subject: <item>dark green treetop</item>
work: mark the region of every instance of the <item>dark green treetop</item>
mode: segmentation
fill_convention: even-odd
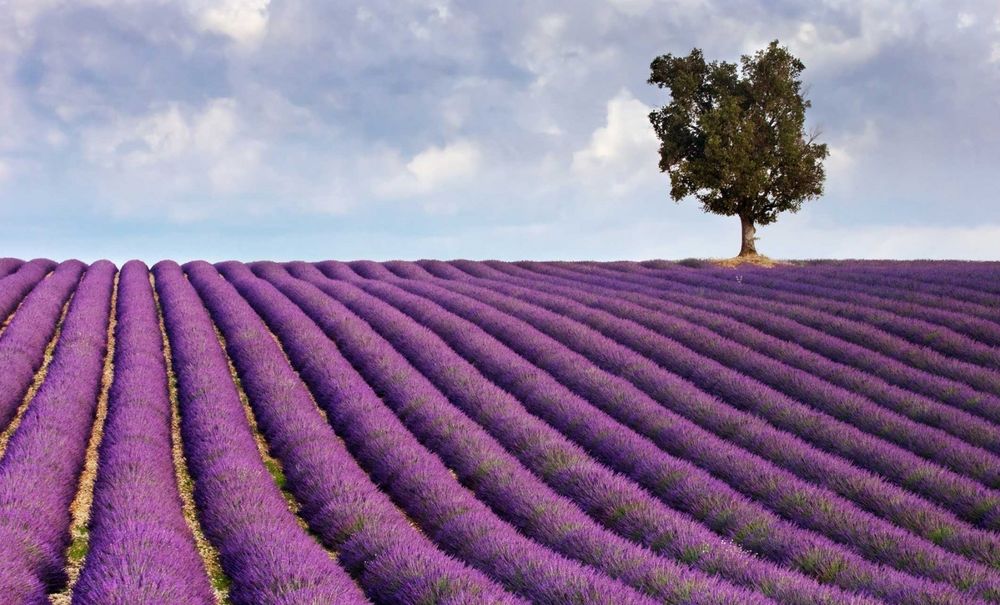
[[[807,135],[804,128],[805,112],[811,103],[805,99],[800,77],[805,65],[775,40],[753,55],[742,55],[739,65],[723,61],[706,62],[699,48],[682,58],[663,54],[652,61],[649,83],[669,90],[671,101],[648,115],[660,142],[660,170],[670,175],[672,197],[676,202],[690,195],[698,198],[706,212],[742,218],[743,238],[740,255],[755,254],[755,226],[772,223],[782,211],[798,211],[804,201],[821,196],[825,175],[822,161],[828,154],[827,145],[814,142],[818,134]]]

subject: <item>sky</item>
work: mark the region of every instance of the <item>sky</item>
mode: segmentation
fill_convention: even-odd
[[[652,58],[701,48],[708,59],[735,61],[777,39],[805,62],[804,79],[812,105],[806,121],[830,147],[825,195],[758,231],[760,252],[777,258],[1000,258],[1000,6],[996,1],[806,0],[567,0],[530,2],[251,0],[0,0],[0,256],[127,260],[392,258],[617,259],[728,257],[739,249],[739,219],[705,214],[695,200],[671,201],[668,176],[657,170],[657,143],[646,114],[669,100],[666,92],[646,84]]]

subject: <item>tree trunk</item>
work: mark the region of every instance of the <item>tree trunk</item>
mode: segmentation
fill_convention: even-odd
[[[741,248],[739,254],[740,257],[751,256],[758,255],[755,246],[756,235],[755,237],[756,229],[752,219],[741,215],[742,239]]]

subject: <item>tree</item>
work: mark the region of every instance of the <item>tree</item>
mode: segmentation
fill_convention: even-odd
[[[670,90],[670,103],[648,114],[660,142],[660,171],[670,174],[672,199],[677,202],[690,195],[698,199],[706,212],[740,217],[742,230],[741,257],[755,255],[756,226],[774,222],[781,211],[797,212],[804,201],[821,196],[825,175],[822,161],[828,154],[827,145],[816,143],[818,131],[807,136],[804,129],[805,111],[811,104],[805,99],[800,77],[805,65],[775,40],[761,51],[741,57],[739,65],[722,61],[707,63],[697,47],[685,58],[666,54],[652,60],[649,83]]]

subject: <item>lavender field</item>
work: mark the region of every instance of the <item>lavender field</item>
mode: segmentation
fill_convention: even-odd
[[[819,262],[731,269],[700,262],[589,263],[485,262],[156,263],[62,262],[5,258],[0,267],[0,603],[149,604],[503,603],[590,604],[1000,604],[1000,262]]]

